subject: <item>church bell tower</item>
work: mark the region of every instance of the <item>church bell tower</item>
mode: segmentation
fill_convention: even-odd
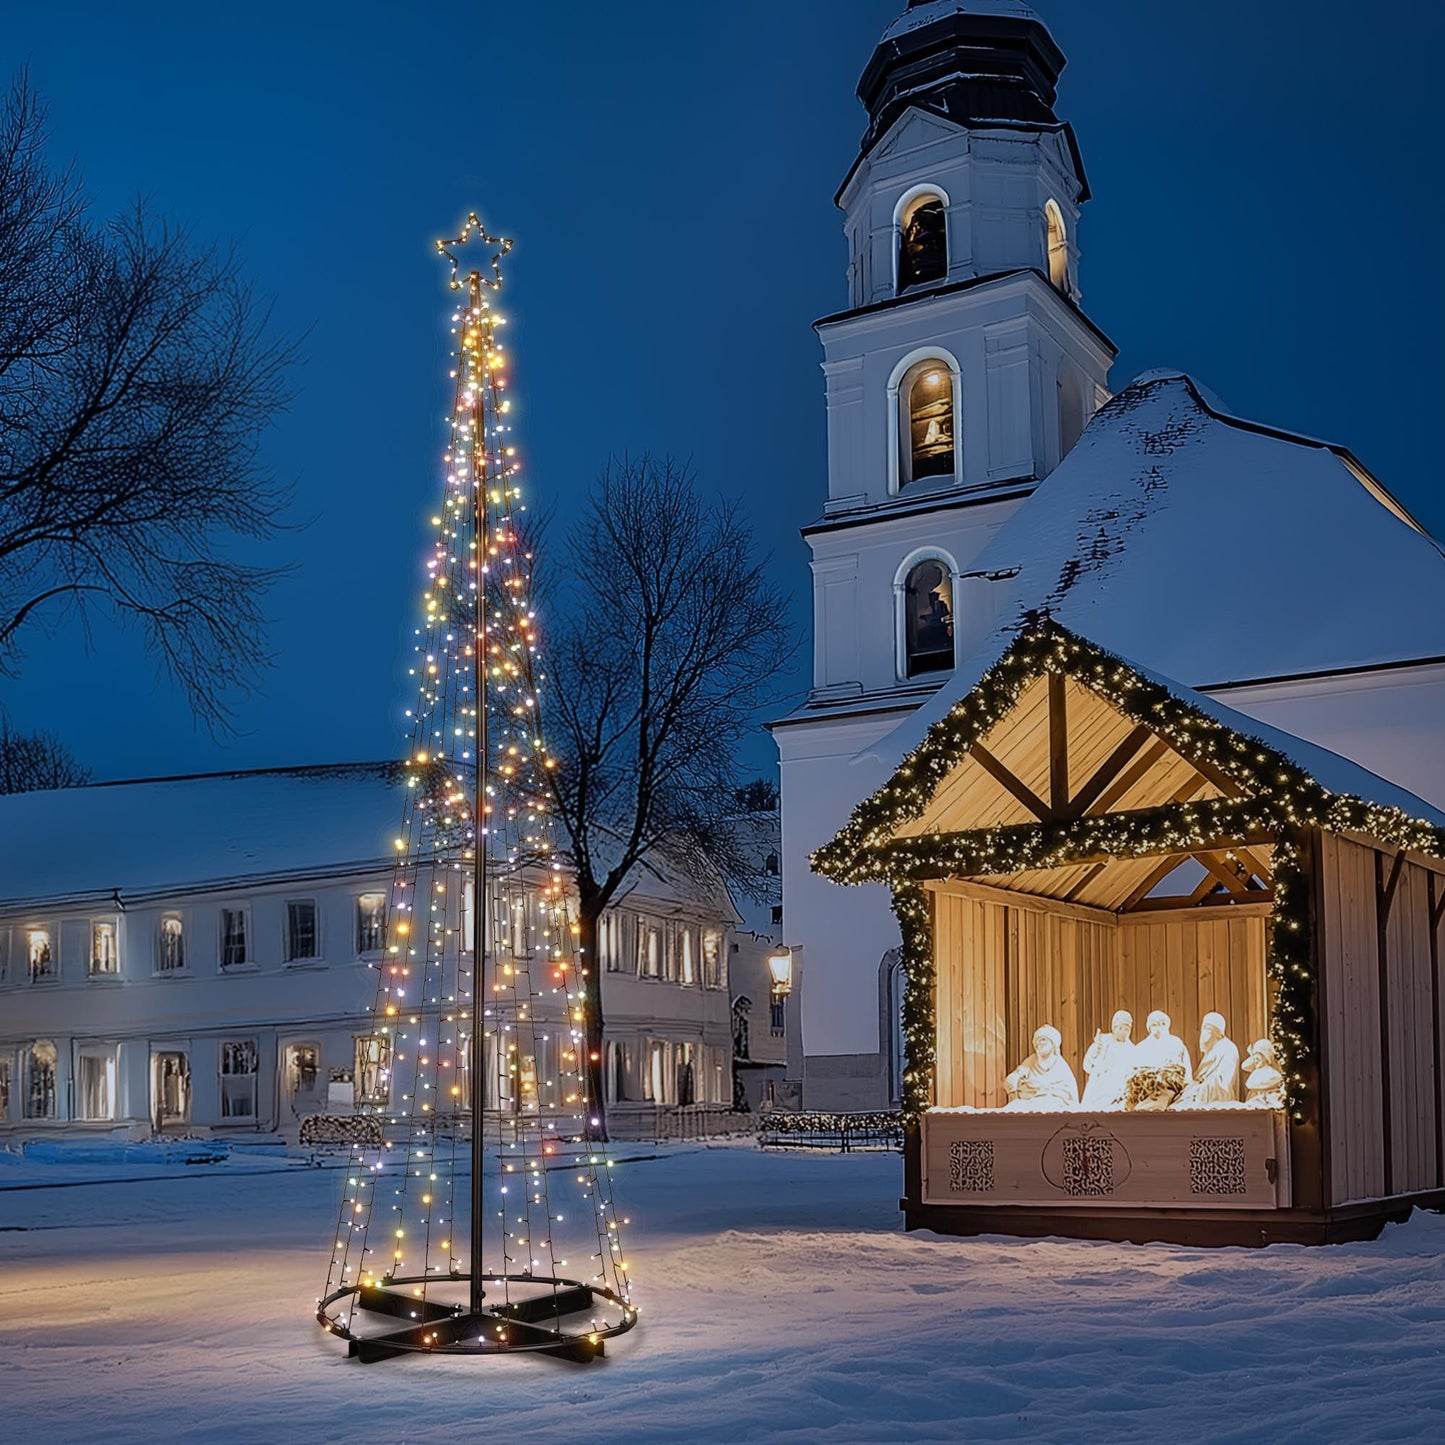
[[[973,566],[989,539],[1069,451],[1103,401],[1115,348],[1081,310],[1079,220],[1089,190],[1074,132],[1054,109],[1064,57],[1039,14],[1021,0],[915,0],[883,33],[857,88],[869,119],[856,157],[837,195],[849,251],[847,308],[815,324],[825,354],[830,482],[821,515],[803,531],[812,554],[814,642],[812,687],[804,704],[773,726],[782,772],[784,918],[800,967],[819,984],[803,991],[804,1098],[809,1107],[881,1107],[896,1095],[896,1007],[883,980],[877,1016],[862,1015],[823,983],[817,970],[849,958],[876,963],[897,947],[897,928],[878,901],[829,884],[808,872],[807,855],[843,825],[850,805],[870,790],[869,748],[932,695],[994,627],[993,598],[1006,590]]]
[[[1103,399],[1115,348],[1081,311],[1078,227],[1088,188],[1075,134],[1055,113],[1056,89],[1065,58],[1032,6],[1013,0],[916,0],[884,33],[857,87],[869,118],[858,155],[837,196],[848,244],[849,307],[816,323],[825,354],[829,428],[829,491],[821,523],[806,533],[827,580],[820,594],[815,699],[905,690],[949,669],[988,626],[987,589],[970,588],[969,561],[1005,517],[1071,448]],[[842,555],[858,555],[857,646],[833,600],[840,596],[834,530],[849,533]],[[939,577],[910,605],[902,566],[922,537],[931,540]],[[893,553],[887,577],[865,575],[864,545],[874,564]]]

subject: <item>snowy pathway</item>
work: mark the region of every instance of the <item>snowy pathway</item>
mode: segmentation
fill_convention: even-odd
[[[901,1233],[895,1208],[901,1166],[894,1156],[811,1157],[722,1148],[684,1151],[617,1169],[617,1195],[633,1222],[627,1241],[643,1313],[639,1330],[611,1344],[608,1361],[585,1369],[532,1358],[479,1361],[407,1360],[360,1368],[312,1323],[340,1181],[335,1173],[295,1167],[28,1190],[0,1189],[0,1438],[20,1442],[213,1442],[464,1441],[501,1428],[506,1440],[621,1441],[1197,1440],[1262,1445],[1302,1441],[1445,1440],[1445,1219],[1423,1214],[1372,1244],[1319,1250],[1209,1251],[1054,1242],[958,1241]]]

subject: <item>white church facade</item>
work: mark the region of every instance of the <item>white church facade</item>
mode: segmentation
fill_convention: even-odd
[[[859,156],[837,196],[848,242],[848,309],[817,322],[827,387],[829,488],[820,516],[804,529],[813,575],[813,681],[805,701],[771,726],[781,761],[784,915],[801,1001],[804,1107],[873,1110],[901,1100],[899,927],[881,884],[843,888],[813,870],[812,855],[842,831],[856,805],[884,786],[932,721],[944,717],[1023,626],[1040,616],[1252,718],[1334,751],[1435,805],[1445,805],[1445,756],[1437,744],[1445,703],[1445,554],[1347,450],[1235,417],[1197,381],[1154,372],[1111,395],[1112,344],[1082,309],[1079,215],[1090,194],[1074,133],[1054,112],[1063,56],[1033,6],[1010,0],[915,0],[882,38],[858,86],[870,118]],[[1246,517],[1220,548],[1224,523]]]

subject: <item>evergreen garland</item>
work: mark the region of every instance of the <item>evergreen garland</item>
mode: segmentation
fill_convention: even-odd
[[[812,855],[812,867],[839,883],[883,882],[891,886],[902,937],[906,990],[902,1023],[907,1056],[903,1095],[905,1117],[913,1119],[933,1105],[936,1049],[931,901],[923,882],[930,878],[998,876],[1104,858],[1125,859],[1266,841],[1273,843],[1275,900],[1266,969],[1276,989],[1270,1030],[1285,1074],[1285,1097],[1296,1121],[1305,1118],[1305,1078],[1301,1066],[1315,1031],[1309,882],[1302,839],[1309,829],[1360,833],[1405,850],[1445,858],[1445,830],[1395,808],[1331,792],[1275,747],[1228,727],[1115,656],[1048,620],[1034,620],[970,693],[935,725],[884,786],[857,806],[844,830]],[[1246,795],[1143,810],[898,839],[897,828],[921,815],[946,777],[1013,707],[1026,685],[1048,671],[1070,676],[1164,740],[1182,757],[1234,782]]]

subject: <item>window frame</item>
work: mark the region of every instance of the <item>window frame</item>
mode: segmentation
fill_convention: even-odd
[[[113,916],[90,918],[90,949],[87,964],[87,977],[91,979],[102,978],[119,978],[121,971],[119,936],[119,919]],[[97,939],[99,931],[106,928],[110,930],[113,951],[112,958],[112,966],[108,968],[97,968]]]
[[[221,1125],[256,1123],[259,1119],[259,1103],[260,1055],[259,1042],[255,1037],[223,1038],[218,1042],[217,1061],[218,1094],[217,1099],[217,1122]],[[250,1113],[228,1112],[228,1103],[237,1091],[227,1092],[227,1079],[250,1080]],[[249,1049],[251,1067],[250,1071],[227,1068],[228,1050]]]
[[[322,962],[321,927],[321,913],[317,899],[313,896],[286,899],[282,923],[283,935],[283,962],[287,967],[313,965]],[[311,945],[314,952],[303,954],[294,951],[293,924],[292,909],[309,906],[311,913]]]
[[[59,982],[60,970],[58,926],[47,923],[26,924],[21,931],[25,941],[26,977],[29,984],[50,984]],[[43,972],[37,972],[35,956],[33,950],[33,940],[42,934],[45,939],[45,967]]]
[[[899,684],[915,684],[933,678],[944,678],[956,669],[958,661],[958,602],[960,573],[953,559],[939,547],[925,547],[911,552],[899,566],[894,578],[895,674]],[[953,657],[948,667],[915,672],[911,671],[908,638],[908,582],[919,567],[930,562],[938,564],[947,575],[950,584]]]
[[[1044,232],[1045,272],[1052,287],[1067,298],[1071,294],[1070,273],[1069,233],[1066,219],[1057,200],[1051,197],[1046,200],[1043,208]]]
[[[74,1119],[81,1122],[101,1122],[114,1121],[117,1116],[117,1051],[115,1046],[84,1045],[76,1051],[76,1065]],[[102,1073],[106,1111],[101,1113],[86,1113],[86,1068],[87,1063],[100,1064]]]
[[[726,939],[722,931],[717,929],[705,929],[702,938],[702,954],[700,975],[705,989],[722,989],[726,983],[725,948]]]
[[[21,1118],[24,1123],[59,1121],[64,1117],[61,1110],[60,1089],[60,1061],[58,1047],[52,1038],[36,1037],[22,1047],[20,1076],[21,1090]],[[34,1095],[33,1071],[35,1066],[36,1052],[41,1045],[46,1045],[54,1056],[49,1066],[50,1071],[49,1112],[37,1113],[31,1112],[31,1102]]]
[[[258,967],[252,952],[253,929],[250,904],[244,903],[223,903],[218,906],[217,928],[218,962],[219,971],[224,974],[233,974]],[[227,919],[231,914],[241,918],[241,940],[243,947],[243,955],[237,962],[227,963]]]
[[[189,973],[186,920],[184,914],[177,910],[168,910],[159,917],[156,930],[156,948],[153,972],[155,976],[164,977],[184,976]],[[166,939],[172,935],[178,940],[179,961],[171,967],[165,963],[169,951]],[[168,930],[168,924],[176,924],[176,930],[173,935]]]
[[[370,889],[355,895],[355,946],[358,957],[383,954],[386,947],[389,901],[387,892],[383,889]],[[379,918],[377,909],[372,908],[370,924],[376,929],[373,935],[369,930],[364,904],[367,899],[380,899]],[[375,941],[368,943],[367,938],[375,936]]]
[[[390,1108],[393,1052],[391,1036],[385,1033],[374,1032],[353,1035],[353,1107]],[[367,1091],[363,1088],[364,1066],[376,1066],[381,1078],[383,1087]],[[368,1056],[372,1052],[369,1048],[364,1056],[363,1047],[376,1044],[374,1059]]]
[[[911,487],[916,493],[964,486],[965,469],[964,460],[963,395],[960,366],[957,359],[946,347],[933,345],[913,349],[900,359],[890,375],[886,390],[888,414],[888,493],[895,497]],[[950,378],[953,427],[953,471],[951,475],[938,475],[916,479],[912,478],[912,450],[911,411],[905,416],[913,381],[930,365],[945,368]],[[907,466],[904,460],[905,443],[908,457]]]
[[[949,217],[953,205],[945,189],[936,183],[924,181],[905,190],[895,205],[890,233],[892,256],[892,293],[894,297],[921,292],[922,288],[945,284],[950,276],[953,262]],[[936,200],[942,205],[944,220],[945,269],[942,276],[934,280],[913,283],[906,294],[901,286],[901,264],[904,226],[913,213],[929,200]]]

